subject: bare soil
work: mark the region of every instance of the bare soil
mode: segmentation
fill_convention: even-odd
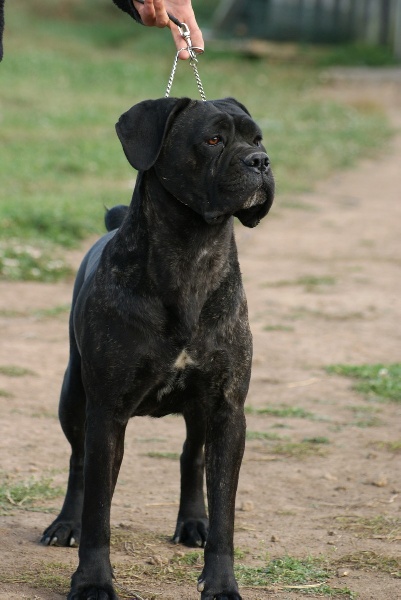
[[[325,556],[334,572],[329,584],[334,588],[350,588],[362,600],[395,600],[401,597],[401,510],[400,454],[390,452],[377,442],[400,441],[401,403],[370,401],[353,390],[351,380],[327,374],[323,367],[334,363],[388,363],[400,361],[401,315],[400,231],[401,215],[401,136],[398,132],[384,152],[350,170],[336,173],[297,200],[297,209],[279,196],[270,216],[254,230],[237,227],[237,238],[254,339],[253,376],[247,404],[255,408],[274,406],[300,407],[313,415],[305,418],[247,415],[248,431],[278,434],[279,440],[252,439],[248,440],[237,496],[235,546],[246,554],[237,561],[249,566],[266,564],[266,559],[288,555],[296,557]],[[0,282],[0,365],[17,365],[33,372],[22,377],[0,376],[0,389],[12,393],[11,397],[0,396],[0,469],[11,483],[50,475],[57,486],[66,484],[69,448],[57,420],[57,402],[68,351],[67,312],[51,317],[39,312],[70,303],[72,281],[54,284]],[[183,421],[176,416],[160,420],[136,419],[129,424],[123,465],[115,495],[112,514],[113,536],[112,561],[116,568],[116,579],[146,598],[197,600],[196,582],[175,582],[171,558],[187,550],[170,545],[178,506],[179,464],[165,453],[180,453],[184,435]],[[77,550],[39,546],[38,539],[61,505],[62,496],[35,504],[35,510],[10,505],[10,511],[0,517],[0,599],[57,599],[65,597],[69,577],[77,563]],[[401,86],[396,77],[367,78],[357,72],[351,79],[339,77],[327,84],[325,94],[350,102],[382,102],[396,128],[401,127]],[[263,590],[242,588],[243,600],[304,598],[303,591],[278,586]],[[151,566],[153,574],[144,575],[139,568],[129,579],[126,573],[129,563]],[[312,439],[306,455],[301,454],[304,439]],[[69,256],[76,266],[84,249]],[[301,444],[283,450],[284,443]]]

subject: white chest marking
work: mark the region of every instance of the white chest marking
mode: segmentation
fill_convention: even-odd
[[[185,349],[178,355],[176,360],[173,365],[173,370],[170,374],[165,384],[162,388],[158,390],[157,394],[157,398],[159,401],[166,395],[173,391],[174,387],[175,388],[183,389],[184,384],[183,375],[182,373],[177,373],[177,371],[183,371],[188,366],[196,364],[189,355]]]
[[[185,349],[179,354],[174,364],[174,368],[182,370],[186,368],[187,366],[195,364],[194,363],[194,362],[189,355]]]

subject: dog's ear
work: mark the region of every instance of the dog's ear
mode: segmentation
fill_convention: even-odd
[[[126,156],[131,165],[139,171],[146,171],[156,162],[166,133],[173,118],[192,101],[188,98],[163,98],[155,100],[147,100],[135,105],[121,116],[116,126],[116,130]]]
[[[238,218],[243,225],[250,228],[257,226],[262,218],[267,215],[272,205],[273,201],[273,193],[270,193],[263,204],[257,205],[249,208],[241,209],[233,215]]]
[[[249,116],[251,116],[247,108],[241,103],[232,97],[228,97],[223,99],[213,100],[212,103],[217,107],[226,112],[230,114],[234,113],[235,114],[239,114],[242,112],[246,113]]]

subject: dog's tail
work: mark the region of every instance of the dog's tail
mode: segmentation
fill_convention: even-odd
[[[110,209],[106,207],[105,218],[104,218],[107,231],[111,231],[115,229],[119,228],[125,217],[128,211],[128,206],[124,205],[117,205]]]

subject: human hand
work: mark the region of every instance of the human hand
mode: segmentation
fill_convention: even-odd
[[[196,21],[196,18],[191,4],[191,0],[144,0],[144,4],[133,0],[133,3],[141,18],[145,26],[154,26],[162,28],[168,26],[171,30],[172,34],[177,50],[183,48],[186,44],[179,31],[177,26],[168,19],[167,10],[182,23],[185,23],[189,28],[192,44],[195,47],[204,48],[204,43],[202,33]],[[189,55],[186,51],[180,53],[179,58],[184,59],[188,59]]]

